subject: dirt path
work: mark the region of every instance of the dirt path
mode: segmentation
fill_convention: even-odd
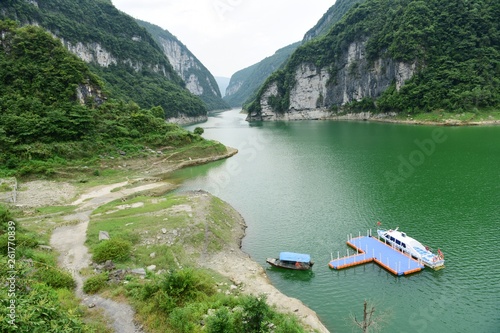
[[[79,272],[90,265],[90,256],[85,245],[86,233],[91,212],[100,206],[117,199],[124,198],[138,192],[174,186],[165,182],[158,182],[141,184],[127,181],[110,185],[96,187],[81,195],[70,204],[77,206],[74,214],[66,216],[64,220],[76,222],[74,224],[60,227],[54,230],[50,242],[51,246],[60,252],[59,265],[71,272],[77,284],[76,293],[87,306],[99,309],[105,313],[115,331],[121,333],[143,333],[143,328],[134,321],[134,310],[127,303],[120,303],[95,295],[88,295],[83,292],[83,278]],[[317,316],[316,313],[303,304],[300,300],[284,295],[271,284],[263,268],[240,249],[241,240],[244,235],[245,223],[241,216],[235,210],[233,216],[238,222],[235,227],[233,243],[229,244],[220,252],[211,256],[204,251],[200,265],[217,271],[226,276],[242,288],[243,292],[255,295],[266,294],[269,304],[274,304],[281,311],[295,314],[305,324],[321,333],[329,333]],[[46,189],[40,181],[33,186],[26,184],[27,189],[22,193],[27,206],[36,206],[37,201],[28,199],[32,198],[30,188],[36,191],[39,196],[49,196],[55,184],[49,181]],[[201,201],[197,207],[193,207],[197,218],[204,219],[208,205],[208,201]],[[73,189],[62,186],[56,186],[62,198],[70,198],[77,192]],[[64,204],[61,198],[54,204]],[[206,194],[207,200],[212,196]]]
[[[68,221],[77,221],[77,224],[57,228],[53,232],[50,241],[51,246],[60,252],[59,265],[71,272],[76,282],[76,293],[82,300],[85,305],[102,309],[111,320],[112,325],[116,332],[123,333],[135,333],[144,332],[141,327],[134,320],[134,311],[129,304],[120,303],[95,295],[88,295],[83,292],[83,278],[80,273],[81,269],[88,267],[90,264],[90,256],[87,248],[84,244],[86,239],[86,233],[90,216],[93,210],[104,204],[128,195],[139,192],[165,186],[170,186],[170,184],[162,182],[158,182],[112,192],[114,190],[122,187],[128,184],[128,181],[107,186],[102,186],[93,189],[89,192],[81,195],[73,204],[78,206],[76,214],[66,216],[64,219]]]
[[[95,307],[103,310],[108,318],[110,318],[112,326],[116,332],[131,333],[138,333],[143,332],[140,326],[134,322],[134,311],[128,304],[120,303],[95,295],[88,295],[83,292],[83,279],[79,272],[90,265],[90,256],[84,243],[86,238],[86,232],[91,211],[86,211],[75,215],[68,216],[67,219],[72,220],[80,220],[81,222],[75,225],[61,227],[56,229],[53,233],[51,239],[51,245],[61,253],[59,260],[59,265],[69,270],[72,274],[76,282],[76,295],[81,298],[83,303],[89,307]]]

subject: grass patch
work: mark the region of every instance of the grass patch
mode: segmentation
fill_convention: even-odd
[[[58,252],[38,249],[38,244],[48,241],[48,235],[41,235],[35,232],[26,225],[25,221],[16,221],[10,211],[0,206],[0,234],[2,238],[8,234],[4,221],[15,221],[16,231],[16,261],[13,269],[5,265],[0,265],[0,284],[8,286],[8,277],[12,275],[8,270],[16,270],[16,323],[19,328],[4,325],[2,332],[71,332],[113,332],[108,328],[104,319],[100,316],[90,315],[87,309],[81,306],[79,301],[74,294],[75,282],[70,274],[57,266]],[[7,295],[9,288],[0,288],[0,299],[6,300],[12,298]],[[9,310],[6,306],[0,309],[0,317],[7,318]],[[7,263],[7,257],[0,253],[0,261]]]
[[[69,205],[65,205],[67,206],[49,206],[36,208],[35,211],[40,214],[45,215],[56,215],[54,214],[60,215],[64,214],[64,215],[72,213],[75,209],[77,207]]]
[[[118,238],[130,242],[132,249],[130,258],[120,263],[120,267],[157,265],[158,269],[172,269],[188,264],[193,264],[202,249],[204,229],[200,227],[193,217],[192,204],[188,197],[169,194],[162,197],[154,197],[138,196],[124,201],[118,200],[102,206],[96,210],[92,216],[87,233],[87,239],[86,243],[94,254],[100,245],[98,239],[99,231],[107,231],[110,235],[111,240]],[[190,253],[197,253],[194,259]],[[154,259],[149,255],[154,252]],[[189,249],[199,249],[189,251]]]

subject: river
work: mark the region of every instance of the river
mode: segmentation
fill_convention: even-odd
[[[226,160],[178,171],[174,176],[183,182],[180,190],[204,189],[228,202],[242,214],[248,226],[242,249],[264,267],[273,284],[285,294],[300,299],[317,313],[331,332],[355,332],[351,317],[362,318],[364,299],[375,306],[375,313],[383,332],[440,332],[491,333],[500,331],[500,180],[500,126],[464,127],[441,127],[367,122],[325,121],[275,122],[250,124],[237,109],[212,114],[206,123],[195,125],[205,129],[204,136],[240,150],[238,154]],[[347,254],[347,234],[366,234],[370,228],[375,232],[379,220],[384,228],[398,228],[435,250],[441,249],[445,256],[445,268],[436,272],[428,268],[410,276],[396,277],[374,263],[337,271],[328,268],[329,259]],[[308,252],[316,263],[311,273],[270,269],[265,262],[266,257],[276,257],[280,251]]]

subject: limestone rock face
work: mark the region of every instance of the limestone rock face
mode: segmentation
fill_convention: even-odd
[[[137,72],[141,71],[146,66],[156,73],[161,73],[166,76],[168,76],[167,72],[163,65],[157,64],[150,64],[146,65],[141,62],[130,59],[122,59],[120,60],[113,56],[111,52],[107,50],[98,43],[86,43],[78,42],[74,44],[61,38],[56,35],[53,36],[60,39],[64,46],[71,52],[87,63],[94,63],[102,67],[107,67],[121,63],[127,65],[132,68]],[[141,39],[133,38],[134,41],[139,41]]]
[[[70,42],[67,42],[62,39],[63,43],[69,51],[76,55],[81,59],[87,63],[94,62],[103,67],[107,67],[111,65],[115,65],[118,63],[117,59],[113,57],[111,53],[106,50],[98,43],[83,44],[81,41],[75,44],[71,44]]]
[[[396,81],[396,88],[399,90],[406,80],[410,79],[413,75],[415,71],[415,64],[409,64],[396,61],[390,58],[378,58],[373,63],[369,63],[365,56],[366,48],[365,50],[366,41],[358,41],[350,44],[347,50],[336,64],[337,72],[332,83],[328,88],[328,92],[325,98],[325,105],[332,106],[330,105],[340,106],[353,101],[358,101],[366,97],[375,98],[379,96],[391,85],[393,81]]]
[[[377,98],[395,81],[397,91],[413,76],[416,70],[416,64],[400,62],[388,57],[381,57],[370,63],[366,57],[366,41],[354,41],[346,49],[334,64],[328,67],[320,68],[310,63],[303,63],[297,66],[295,73],[295,84],[290,88],[289,101],[289,109],[283,113],[276,112],[269,103],[270,98],[279,96],[278,82],[270,82],[265,89],[260,100],[260,114],[249,114],[247,120],[276,120],[323,119],[337,117],[336,113],[329,111],[334,107],[340,107],[352,101],[359,101],[365,98]]]
[[[227,87],[226,94],[228,96],[232,95],[239,91],[239,90],[243,84],[243,81],[234,81],[236,82],[231,82],[231,84]]]
[[[178,117],[172,118],[167,118],[166,121],[168,122],[177,124],[182,126],[192,124],[206,122],[208,118],[208,116],[206,115],[202,115],[194,117],[192,116],[188,116],[184,114],[180,113]]]
[[[208,93],[214,96],[220,97],[220,93],[218,87],[214,86],[215,79],[212,81],[203,74],[206,70],[201,64],[196,57],[189,52],[186,47],[176,40],[159,37],[160,42],[164,52],[174,69],[184,80],[187,89],[192,93],[198,96],[203,95],[205,91],[203,86],[208,87]],[[200,80],[204,80],[206,84],[201,84]]]
[[[295,76],[296,84],[292,90],[290,96],[290,109],[294,110],[315,109],[323,106],[324,98],[327,93],[327,88],[326,86],[330,76],[326,69],[319,69],[312,65],[308,64],[301,64],[296,71]]]

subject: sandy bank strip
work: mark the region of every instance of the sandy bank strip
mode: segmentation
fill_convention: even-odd
[[[315,330],[322,333],[329,333],[328,329],[322,324],[316,313],[305,305],[299,300],[285,295],[272,285],[261,265],[254,261],[245,253],[238,249],[232,249],[234,250],[224,251],[217,254],[206,261],[203,266],[214,270],[227,277],[237,285],[242,286],[243,292],[257,296],[265,294],[269,303],[276,306],[279,311],[294,314],[298,317],[300,321]]]

